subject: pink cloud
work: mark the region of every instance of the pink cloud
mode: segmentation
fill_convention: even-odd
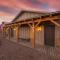
[[[56,10],[60,10],[60,0],[36,0],[43,3],[47,3],[50,9],[51,8]]]
[[[60,0],[0,0],[0,6],[3,6],[8,7],[12,9],[13,12],[14,10],[14,9],[18,11],[13,15],[15,16],[16,13],[20,12],[20,10],[28,10],[41,11],[46,11],[44,12],[49,11],[53,11],[57,10],[58,11],[59,10],[60,12]],[[5,12],[6,11],[0,11],[0,16],[9,16],[13,16],[12,14]],[[47,7],[45,6],[47,3]],[[9,10],[11,9],[7,9]],[[10,18],[9,20],[11,20]],[[1,10],[1,7],[0,9]],[[8,12],[9,12],[10,11],[8,11]],[[4,17],[4,19],[5,19],[5,18]],[[13,18],[13,17],[12,17],[12,18]]]
[[[60,1],[58,0],[50,0],[49,3],[49,7],[55,8],[56,9],[60,9]]]
[[[2,5],[13,8],[17,9],[21,9],[34,10],[40,10],[44,11],[46,9],[42,9],[41,6],[37,6],[37,4],[33,4],[32,2],[29,2],[29,0],[19,0],[21,1],[13,0],[0,0],[0,5]]]
[[[3,5],[9,7],[16,8],[13,6],[16,6],[15,2],[13,1],[15,0],[0,0],[0,5]]]
[[[58,0],[34,0],[36,1],[35,3],[35,5],[33,0],[32,0],[0,0],[0,5],[2,5],[7,6],[13,8],[21,10],[20,9],[35,10],[38,10],[47,11],[44,7],[42,10],[42,5],[41,4],[39,5],[36,3],[37,2],[39,2],[43,4],[48,4],[49,8],[47,9],[51,8],[49,9],[54,8],[52,9],[60,10],[60,6],[59,8],[60,5],[60,1]],[[33,2],[32,3],[32,1],[33,1]]]
[[[33,0],[29,1],[31,0],[18,0],[21,2],[17,2],[17,7],[25,9],[27,8],[30,9],[28,8],[32,9],[45,11],[44,10],[46,11],[50,9],[60,10],[60,0],[34,0],[36,1],[35,4],[31,1]],[[48,5],[47,9],[41,7],[45,5],[44,4],[47,4]],[[38,2],[42,3],[40,4],[36,3]]]
[[[8,13],[2,12],[0,12],[0,16],[15,16],[13,15]]]

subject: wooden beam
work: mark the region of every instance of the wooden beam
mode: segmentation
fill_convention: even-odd
[[[29,23],[27,24],[32,23],[34,22],[32,21],[37,22],[40,20],[40,21],[44,21],[55,20],[60,19],[59,16],[51,16],[53,17],[49,16],[51,17],[47,17],[34,20],[24,21],[23,22],[19,21],[19,22],[10,24],[6,24],[6,26],[14,25],[15,24],[15,25],[20,24],[26,24]]]
[[[37,27],[40,23],[42,21],[37,21],[39,22],[34,26]]]
[[[60,27],[60,24],[53,20],[49,20],[57,26]]]

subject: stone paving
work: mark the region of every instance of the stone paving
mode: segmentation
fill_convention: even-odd
[[[37,48],[29,48],[24,46],[17,43],[13,43],[13,42],[7,40],[0,37],[0,43],[1,41],[0,48],[0,60],[60,60],[60,49],[59,48],[47,47],[40,47],[39,49]]]

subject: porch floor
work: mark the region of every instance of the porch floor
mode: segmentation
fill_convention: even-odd
[[[13,42],[9,40],[7,40],[3,38],[2,39],[0,38],[1,43],[0,48],[0,60],[60,60],[60,49],[58,48],[48,47],[44,47],[40,46],[39,50],[38,48],[31,48],[27,47],[22,44],[22,45],[18,43]]]

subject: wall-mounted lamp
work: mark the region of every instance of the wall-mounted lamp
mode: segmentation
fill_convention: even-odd
[[[13,27],[14,32],[17,28],[16,26],[13,26]]]
[[[36,31],[41,31],[42,30],[42,26],[35,28],[38,30]]]

